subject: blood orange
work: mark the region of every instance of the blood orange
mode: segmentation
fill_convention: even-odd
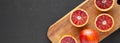
[[[76,27],[81,27],[87,24],[89,18],[88,14],[85,10],[81,9],[73,11],[71,15],[70,16],[70,21],[72,24],[73,25]]]
[[[95,25],[98,30],[102,32],[106,32],[112,29],[114,25],[114,20],[112,16],[108,14],[104,13],[101,14],[97,16],[95,21]]]
[[[92,29],[85,29],[81,31],[80,34],[79,38],[81,43],[98,43],[99,41],[99,37],[98,32]]]
[[[62,36],[62,37],[59,41],[59,43],[77,43],[77,41],[73,36],[69,35],[66,35]]]
[[[115,0],[94,0],[94,3],[98,10],[103,11],[107,11],[111,9],[113,7],[114,3]]]

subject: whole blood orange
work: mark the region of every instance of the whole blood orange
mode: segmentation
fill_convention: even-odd
[[[69,35],[66,35],[62,36],[62,37],[59,41],[59,43],[77,43],[77,41],[73,36]]]
[[[99,41],[99,39],[98,32],[92,29],[85,29],[81,31],[80,34],[79,39],[80,37],[80,42],[83,43],[98,43]]]
[[[71,13],[70,17],[70,21],[72,24],[73,25],[76,27],[81,27],[87,24],[89,18],[88,14],[85,10],[81,9],[77,10],[76,10]]]
[[[114,20],[112,16],[108,14],[104,13],[101,14],[97,16],[95,21],[95,25],[98,30],[102,32],[106,32],[110,30],[111,30],[114,25]]]
[[[98,10],[103,11],[107,11],[111,9],[113,7],[114,3],[115,0],[94,0],[94,3]]]

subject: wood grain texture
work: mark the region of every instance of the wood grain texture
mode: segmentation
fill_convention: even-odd
[[[85,0],[84,2],[79,5],[67,14],[59,20],[49,27],[47,34],[49,39],[50,39],[52,43],[58,43],[60,38],[64,35],[71,35],[75,37],[77,39],[78,43],[80,43],[79,38],[79,34],[82,29],[89,28],[96,30],[99,34],[100,40],[98,41],[101,41],[106,37],[111,34],[115,31],[120,27],[120,7],[117,3],[117,0],[115,0],[115,4],[112,9],[107,12],[106,13],[110,14],[113,18],[115,22],[114,27],[113,25],[113,29],[108,32],[106,32],[104,33],[97,30],[94,23],[95,21],[95,19],[97,16],[98,15],[101,13],[103,12],[101,12],[97,9],[96,8],[94,4],[94,0]],[[70,22],[69,19],[70,14],[74,11],[78,9],[83,9],[87,11],[88,12],[89,18],[88,24],[83,27],[79,28],[74,27]]]

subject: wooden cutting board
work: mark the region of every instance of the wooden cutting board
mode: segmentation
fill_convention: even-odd
[[[100,39],[99,41],[103,40],[104,38],[111,34],[115,31],[120,27],[120,5],[117,4],[117,0],[115,0],[115,4],[112,9],[107,12],[106,13],[110,14],[113,18],[115,22],[113,29],[108,32],[106,32],[104,33],[97,30],[94,23],[95,19],[96,18],[98,14],[103,13],[101,12],[97,9],[96,8],[94,4],[94,0],[85,0],[84,2],[79,5],[67,14],[52,25],[49,27],[47,34],[48,38],[50,39],[52,43],[58,43],[60,38],[64,35],[71,35],[75,37],[77,39],[78,43],[80,43],[79,38],[79,34],[82,29],[89,28],[93,29],[97,31],[98,31]],[[79,8],[86,10],[88,13],[89,17],[89,21],[87,25],[81,28],[77,28],[72,25],[69,20],[69,17],[72,11],[74,11],[78,9],[81,9]]]

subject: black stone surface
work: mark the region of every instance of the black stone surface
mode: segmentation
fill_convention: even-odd
[[[49,26],[53,24],[56,21],[62,17],[67,13],[70,11],[82,2],[85,0],[0,0],[0,40],[1,38],[0,43],[51,43],[49,39],[47,37],[47,33]],[[120,43],[120,30],[118,30],[108,37],[101,42],[99,43]]]

